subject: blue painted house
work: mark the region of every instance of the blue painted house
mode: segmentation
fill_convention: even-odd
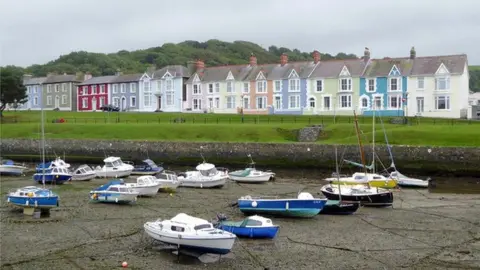
[[[161,69],[154,71],[151,75],[151,81],[152,103],[153,105],[152,110],[160,110],[166,112],[182,112],[183,108],[183,104],[186,100],[186,83],[190,76],[190,72],[187,67],[179,65],[174,65],[170,66],[167,66]]]
[[[412,65],[412,60],[407,58],[387,58],[383,59],[375,59],[371,61],[360,80],[360,88],[359,103],[358,107],[363,115],[372,116],[375,109],[375,115],[384,116],[403,116],[406,104],[407,82],[407,78],[410,73]]]
[[[42,105],[42,88],[41,84],[48,78],[44,77],[33,77],[30,75],[24,75],[23,79],[23,83],[27,90],[26,95],[27,93],[28,98],[27,102],[23,104],[19,104],[17,109],[22,110],[40,110]]]
[[[118,76],[111,81],[111,87],[108,88],[109,94],[109,103],[119,107],[121,111],[139,111],[140,97],[140,91],[143,94],[144,89],[139,88],[144,85],[140,83],[140,78],[145,77],[144,74],[115,74]],[[147,87],[150,85],[146,85]]]

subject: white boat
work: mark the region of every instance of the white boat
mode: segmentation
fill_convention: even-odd
[[[335,177],[326,178],[325,180],[331,183],[336,184],[338,183],[343,184],[353,185],[364,184],[368,184],[373,187],[391,188],[395,188],[397,185],[397,181],[391,177],[388,178],[380,174],[372,173],[357,172],[350,176],[344,176],[336,177],[336,175],[332,174]]]
[[[220,187],[224,186],[228,178],[228,174],[223,171],[218,171],[213,164],[205,162],[196,166],[196,171],[188,171],[184,173],[178,175],[178,180],[180,180],[180,187],[190,187],[209,188]]]
[[[230,252],[235,242],[236,236],[233,234],[220,229],[216,229],[212,224],[206,220],[190,216],[183,213],[176,214],[176,216],[169,220],[158,220],[150,222],[146,222],[144,225],[145,232],[154,239],[167,244],[177,246],[181,249],[196,251],[201,253],[226,254]]]
[[[171,191],[176,189],[180,184],[181,183],[177,176],[175,172],[166,170],[165,170],[160,173],[158,173],[155,177],[157,183],[160,183],[160,190],[163,191]]]
[[[96,177],[96,172],[89,166],[85,164],[83,165],[81,165],[73,171],[72,176],[72,181],[87,181],[92,179]]]
[[[404,175],[397,171],[394,171],[390,173],[390,177],[395,178],[399,186],[412,187],[425,187],[425,188],[429,186],[429,182],[432,178],[427,178],[426,180],[414,178],[410,178],[410,177]]]
[[[104,159],[104,163],[105,163],[103,167],[98,166],[95,168],[96,176],[100,178],[115,178],[129,176],[132,172],[134,168],[134,166],[127,164],[122,161],[120,157],[115,157],[111,156]]]
[[[157,182],[155,177],[153,176],[141,176],[137,178],[137,182],[135,183],[125,183],[126,186],[139,193],[139,196],[155,196],[160,188],[161,184]]]
[[[95,202],[112,203],[125,204],[135,202],[139,193],[126,186],[122,180],[113,180],[99,187],[94,190],[90,191],[90,199]]]
[[[270,171],[261,171],[256,169],[255,167],[255,163],[251,157],[250,153],[248,156],[250,158],[251,162],[244,170],[239,170],[231,172],[228,173],[229,178],[234,181],[238,182],[253,183],[260,183],[267,182],[275,177],[275,173],[274,173]]]
[[[386,206],[391,206],[393,203],[393,193],[389,190],[381,188],[375,187],[369,187],[365,185],[336,185],[329,184],[322,186],[321,191],[326,198],[330,200],[334,200],[355,201],[359,202],[363,205],[368,206],[377,206],[381,207]]]
[[[17,164],[12,161],[13,160],[5,159],[1,159],[0,170],[0,174],[3,175],[14,175],[19,176],[17,175],[22,175],[23,173],[27,168],[24,164]]]

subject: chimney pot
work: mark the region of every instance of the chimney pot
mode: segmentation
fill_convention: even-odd
[[[363,58],[365,62],[368,62],[370,59],[370,51],[368,47],[365,47],[364,53],[364,57]]]
[[[257,65],[257,60],[256,56],[252,53],[249,59],[249,62],[250,66],[254,66]]]
[[[416,57],[416,51],[414,47],[412,47],[410,51],[410,59],[415,59]]]
[[[84,75],[84,81],[88,80],[92,78],[92,74],[90,72],[86,72]]]
[[[197,71],[205,68],[205,64],[204,61],[200,60],[197,60],[196,63],[196,69]]]
[[[312,54],[314,62],[314,64],[318,64],[316,63],[320,62],[321,59],[321,55],[316,49]]]
[[[281,66],[283,66],[288,63],[288,55],[284,53],[282,53],[282,55],[280,57],[280,62]]]

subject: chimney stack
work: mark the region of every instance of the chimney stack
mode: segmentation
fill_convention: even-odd
[[[368,62],[370,59],[370,51],[368,47],[365,47],[363,60],[366,62]]]
[[[312,54],[314,62],[314,64],[318,64],[316,63],[320,62],[321,58],[321,55],[320,54],[316,49]]]
[[[116,76],[121,76],[123,74],[120,69],[117,69],[115,75]]]
[[[29,74],[24,74],[23,77],[24,82],[25,81],[30,79],[34,76],[33,75]]]
[[[86,72],[84,75],[84,81],[86,81],[92,78],[92,74],[90,72]]]
[[[198,71],[205,68],[205,64],[204,61],[200,60],[197,60],[195,63],[196,70]]]
[[[280,62],[281,66],[283,66],[288,63],[288,57],[285,53],[282,53],[281,57],[280,55]]]
[[[412,47],[410,51],[410,59],[415,59],[416,57],[416,52],[414,47]]]
[[[256,56],[252,53],[249,59],[249,62],[250,66],[256,66],[257,64],[257,60]]]

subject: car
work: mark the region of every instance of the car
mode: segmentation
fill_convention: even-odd
[[[111,104],[107,105],[105,105],[100,107],[100,110],[104,111],[105,113],[105,111],[112,112],[116,112],[120,111],[120,108]]]

